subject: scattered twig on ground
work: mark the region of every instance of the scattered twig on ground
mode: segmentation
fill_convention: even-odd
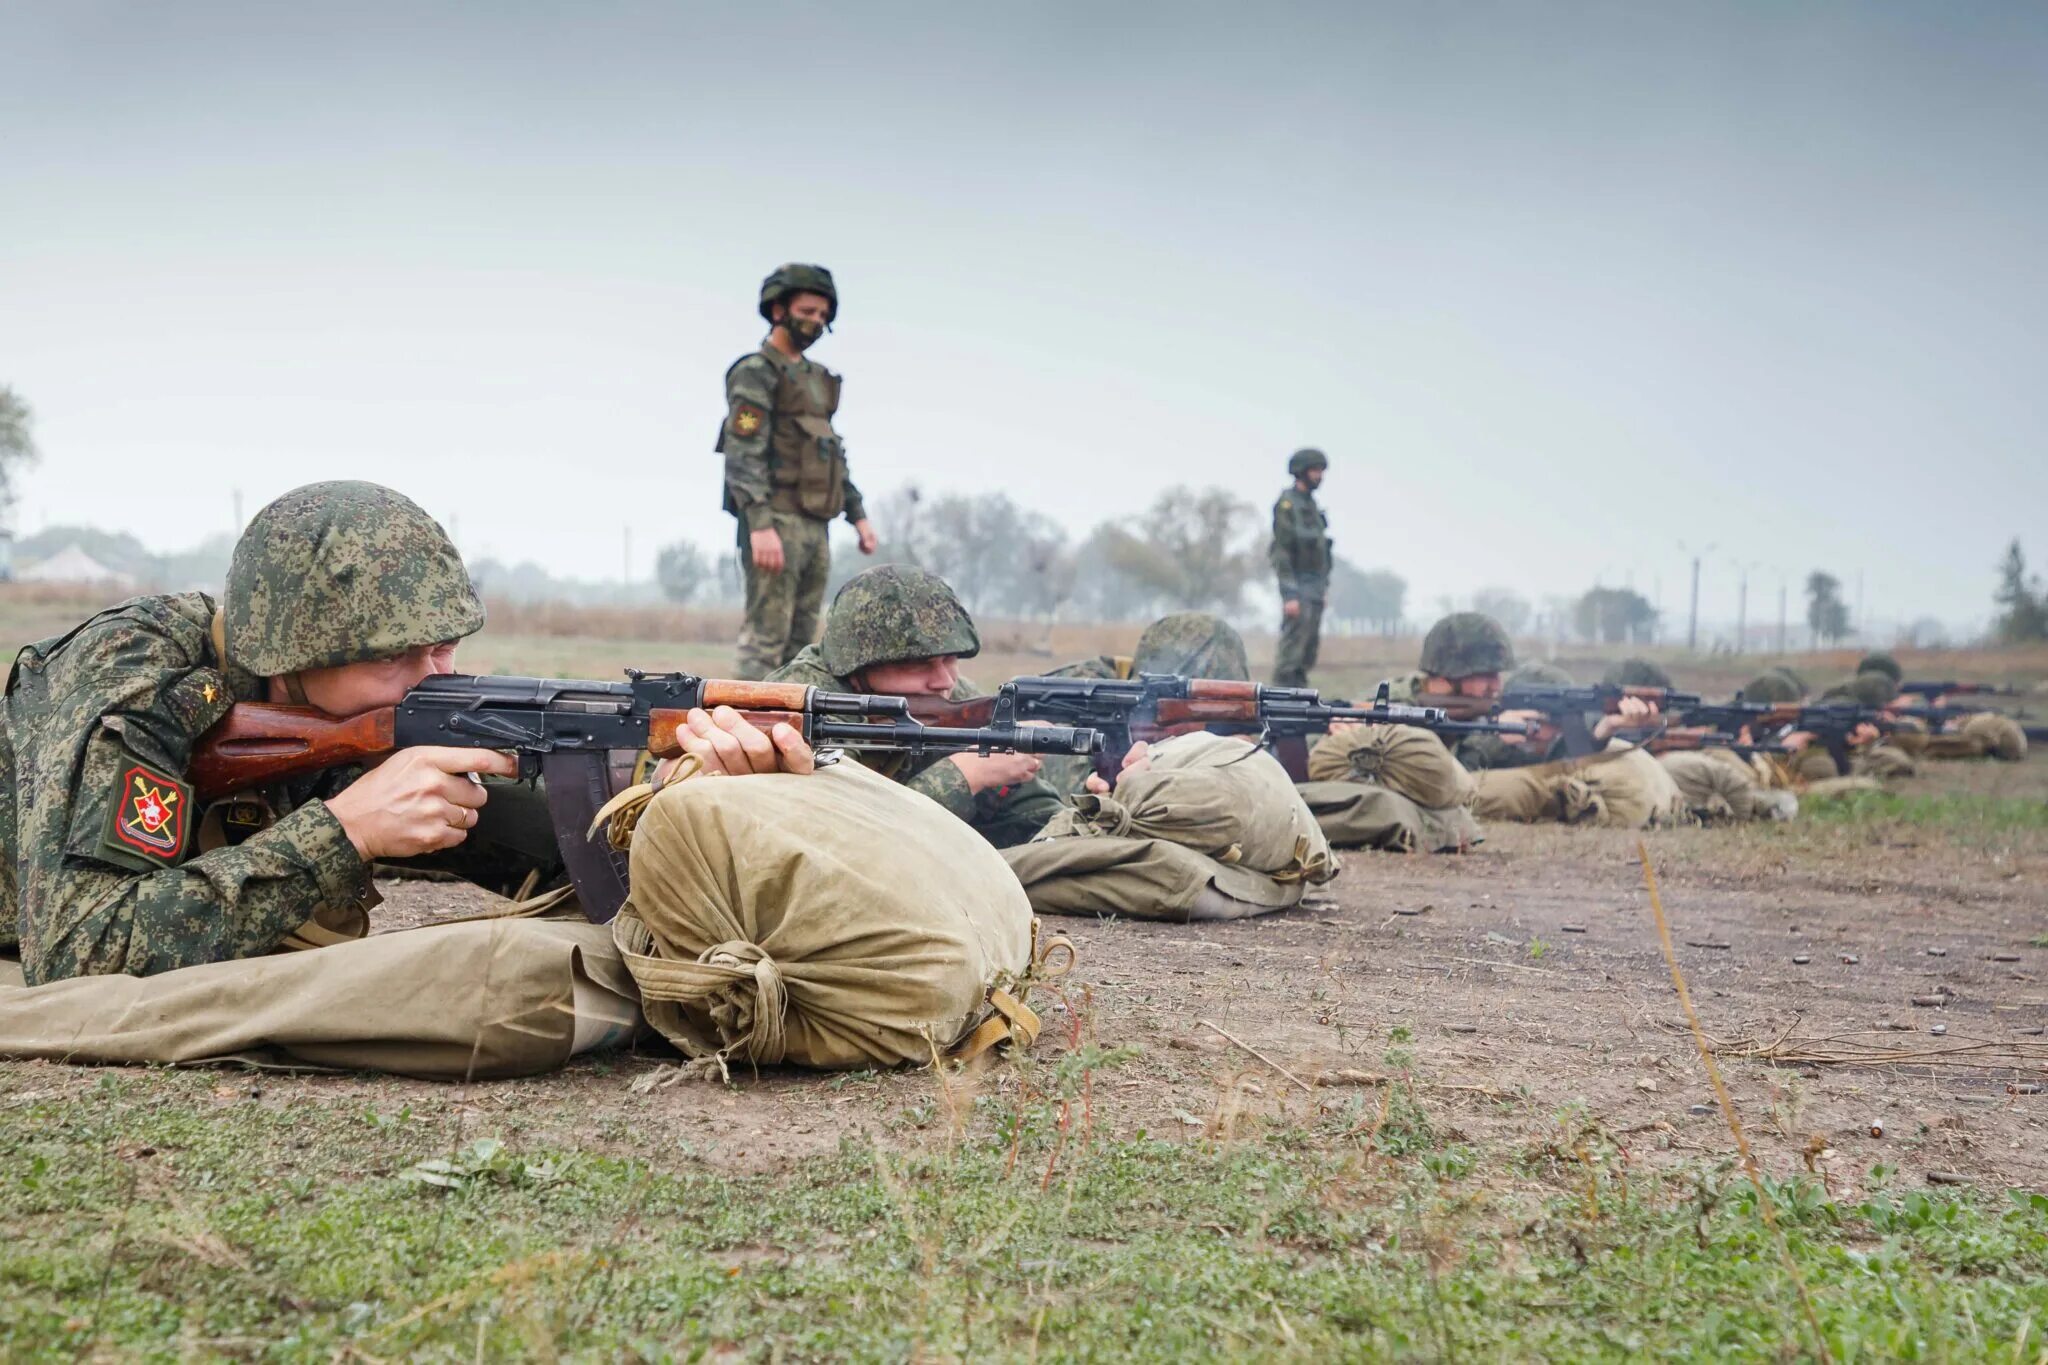
[[[2017,1067],[2048,1068],[2048,1044],[1947,1037],[1936,1043],[1904,1045],[1858,1041],[1869,1037],[1896,1038],[1895,1030],[1858,1030],[1823,1036],[1792,1038],[1788,1030],[1772,1040],[1750,1038],[1720,1039],[1707,1035],[1707,1044],[1717,1055],[1811,1065],[1874,1066],[1912,1064],[2005,1070]],[[1660,1021],[1661,1026],[1678,1032],[1678,1026]]]
[[[1677,959],[1646,842],[1637,841],[1648,896],[1663,953],[1694,1041],[1724,1116],[1738,1148],[1745,1173],[1755,1188],[1760,1214],[1774,1236],[1779,1255],[1793,1283],[1820,1358],[1832,1365],[1833,1357],[1806,1284],[1773,1211],[1771,1197],[1745,1135],[1708,1040],[1702,1028]]]
[[[1198,1020],[1196,1025],[1210,1029],[1244,1052],[1265,1064],[1306,1092],[1313,1093],[1314,1087],[1280,1063],[1260,1052],[1208,1020]]]
[[[1545,975],[1562,976],[1568,973],[1555,970],[1536,967],[1518,963],[1487,959],[1480,959],[1465,957],[1453,957],[1451,961],[1498,968],[1504,968]]]

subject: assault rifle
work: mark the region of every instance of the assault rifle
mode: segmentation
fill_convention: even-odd
[[[1579,757],[1596,752],[1600,747],[1584,718],[1589,713],[1614,714],[1620,712],[1622,699],[1632,697],[1653,705],[1666,714],[1701,704],[1701,696],[1666,688],[1599,683],[1584,687],[1526,683],[1508,688],[1491,704],[1496,713],[1522,710],[1542,712],[1563,738],[1568,756]]]
[[[403,748],[430,745],[501,750],[516,755],[522,780],[543,779],[560,849],[586,913],[598,923],[613,917],[626,892],[626,858],[587,836],[592,817],[611,795],[610,752],[648,750],[662,758],[683,752],[677,735],[691,708],[733,707],[758,726],[788,723],[814,746],[924,754],[997,751],[1090,755],[1100,750],[1103,738],[1092,730],[1053,726],[1021,727],[1004,722],[969,728],[929,725],[912,718],[905,698],[826,691],[802,685],[713,680],[682,673],[627,672],[626,683],[503,676],[433,675],[423,679],[397,705],[341,718],[310,707],[247,703],[235,705],[198,743],[187,771],[201,800],[279,780],[375,761]]]
[[[1535,727],[1513,723],[1453,720],[1443,708],[1394,704],[1387,699],[1385,686],[1372,705],[1361,706],[1342,701],[1324,702],[1317,690],[1164,674],[1142,674],[1130,680],[1032,676],[1012,679],[987,696],[959,701],[930,698],[911,699],[912,716],[935,723],[1019,726],[1029,722],[1053,722],[1100,731],[1104,742],[1096,757],[1096,771],[1113,782],[1132,746],[1195,731],[1244,735],[1273,750],[1295,780],[1306,780],[1306,739],[1338,722],[1419,726],[1441,733],[1532,733]]]
[[[1703,725],[1725,733],[1749,728],[1753,736],[1760,731],[1794,730],[1812,733],[1846,775],[1850,766],[1849,736],[1865,723],[1884,731],[1893,728],[1893,720],[1880,710],[1851,703],[1748,703],[1738,695],[1734,702],[1696,705],[1686,709],[1679,718],[1683,725]]]
[[[1900,683],[1898,689],[1900,693],[1932,698],[1944,695],[1983,695],[2013,697],[2023,695],[2018,689],[1985,683],[1950,680],[1907,680]]]
[[[1986,707],[1895,706],[1887,708],[1889,714],[1917,719],[1927,723],[1938,734],[1948,722],[1965,720],[1973,716],[1988,714],[2003,714]],[[2048,743],[2048,725],[2021,723],[2021,728],[2030,743]],[[2027,714],[2023,711],[2010,716],[2017,724]]]
[[[1674,725],[1640,729],[1616,731],[1614,737],[1636,743],[1652,754],[1693,751],[1711,748],[1726,749],[1745,756],[1756,753],[1781,754],[1791,752],[1783,745],[1768,741],[1744,742],[1738,733],[1732,733],[1706,725]]]

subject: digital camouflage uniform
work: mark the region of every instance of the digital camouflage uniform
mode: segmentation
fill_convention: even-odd
[[[867,691],[859,675],[870,665],[950,655],[969,659],[979,652],[979,634],[949,587],[936,576],[910,566],[890,564],[868,569],[847,582],[832,602],[821,643],[805,646],[793,660],[774,671],[768,681],[796,683],[841,692]],[[905,754],[855,753],[853,757],[942,805],[1000,848],[1028,841],[1064,805],[1056,791],[1040,779],[1001,789],[973,793],[961,768],[943,754],[916,760]],[[963,677],[948,698],[963,701],[983,694]]]
[[[142,975],[354,936],[376,898],[369,869],[322,800],[346,783],[342,773],[248,791],[200,810],[185,775],[196,741],[236,703],[268,699],[267,677],[381,656],[470,634],[484,618],[452,546],[416,505],[372,484],[326,484],[290,493],[259,515],[238,545],[222,611],[203,593],[142,597],[97,615],[71,632],[22,649],[9,672],[0,745],[0,845],[10,853],[0,883],[0,947],[17,940],[30,984],[92,973]],[[457,853],[473,864],[479,856],[481,823]],[[495,800],[486,813],[508,814]]]
[[[802,356],[792,358],[765,341],[759,350],[736,361],[726,373],[727,413],[716,448],[724,455],[724,509],[736,517],[738,556],[745,582],[745,617],[737,648],[736,677],[757,680],[793,658],[815,636],[830,565],[829,525],[839,514],[856,523],[866,517],[861,495],[848,476],[844,447],[833,423],[840,401],[841,376]],[[817,292],[832,300],[830,314],[835,319],[838,301],[830,272],[816,266],[785,265],[763,282],[759,312],[770,321],[772,305],[794,292]],[[782,543],[785,567],[774,574],[753,565],[750,534],[774,528]]]
[[[1144,629],[1131,656],[1098,655],[1053,669],[1046,676],[1126,681],[1142,674],[1161,674],[1231,681],[1250,681],[1250,665],[1242,638],[1232,625],[1207,612],[1180,612],[1159,619]],[[1056,791],[1071,794],[1082,791],[1095,766],[1090,758],[1049,754],[1043,758],[1040,779]]]
[[[1308,687],[1310,671],[1315,665],[1319,650],[1320,624],[1327,596],[1333,554],[1325,517],[1303,477],[1310,469],[1327,467],[1327,458],[1319,451],[1305,448],[1290,458],[1288,469],[1297,481],[1281,494],[1274,505],[1270,556],[1282,601],[1299,603],[1298,615],[1282,617],[1273,682],[1279,686]]]

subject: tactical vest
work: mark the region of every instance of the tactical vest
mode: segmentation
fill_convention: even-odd
[[[768,504],[775,510],[829,521],[845,509],[846,464],[843,444],[831,424],[840,400],[841,378],[822,366],[778,363],[767,453],[772,490]],[[717,449],[724,450],[725,430],[722,423]],[[735,511],[728,491],[725,510]],[[749,356],[735,362],[733,368],[753,357]]]

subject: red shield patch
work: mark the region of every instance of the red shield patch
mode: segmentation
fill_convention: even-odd
[[[126,847],[155,860],[175,864],[184,852],[189,822],[190,789],[178,781],[138,765],[125,770],[110,823],[110,833]]]

